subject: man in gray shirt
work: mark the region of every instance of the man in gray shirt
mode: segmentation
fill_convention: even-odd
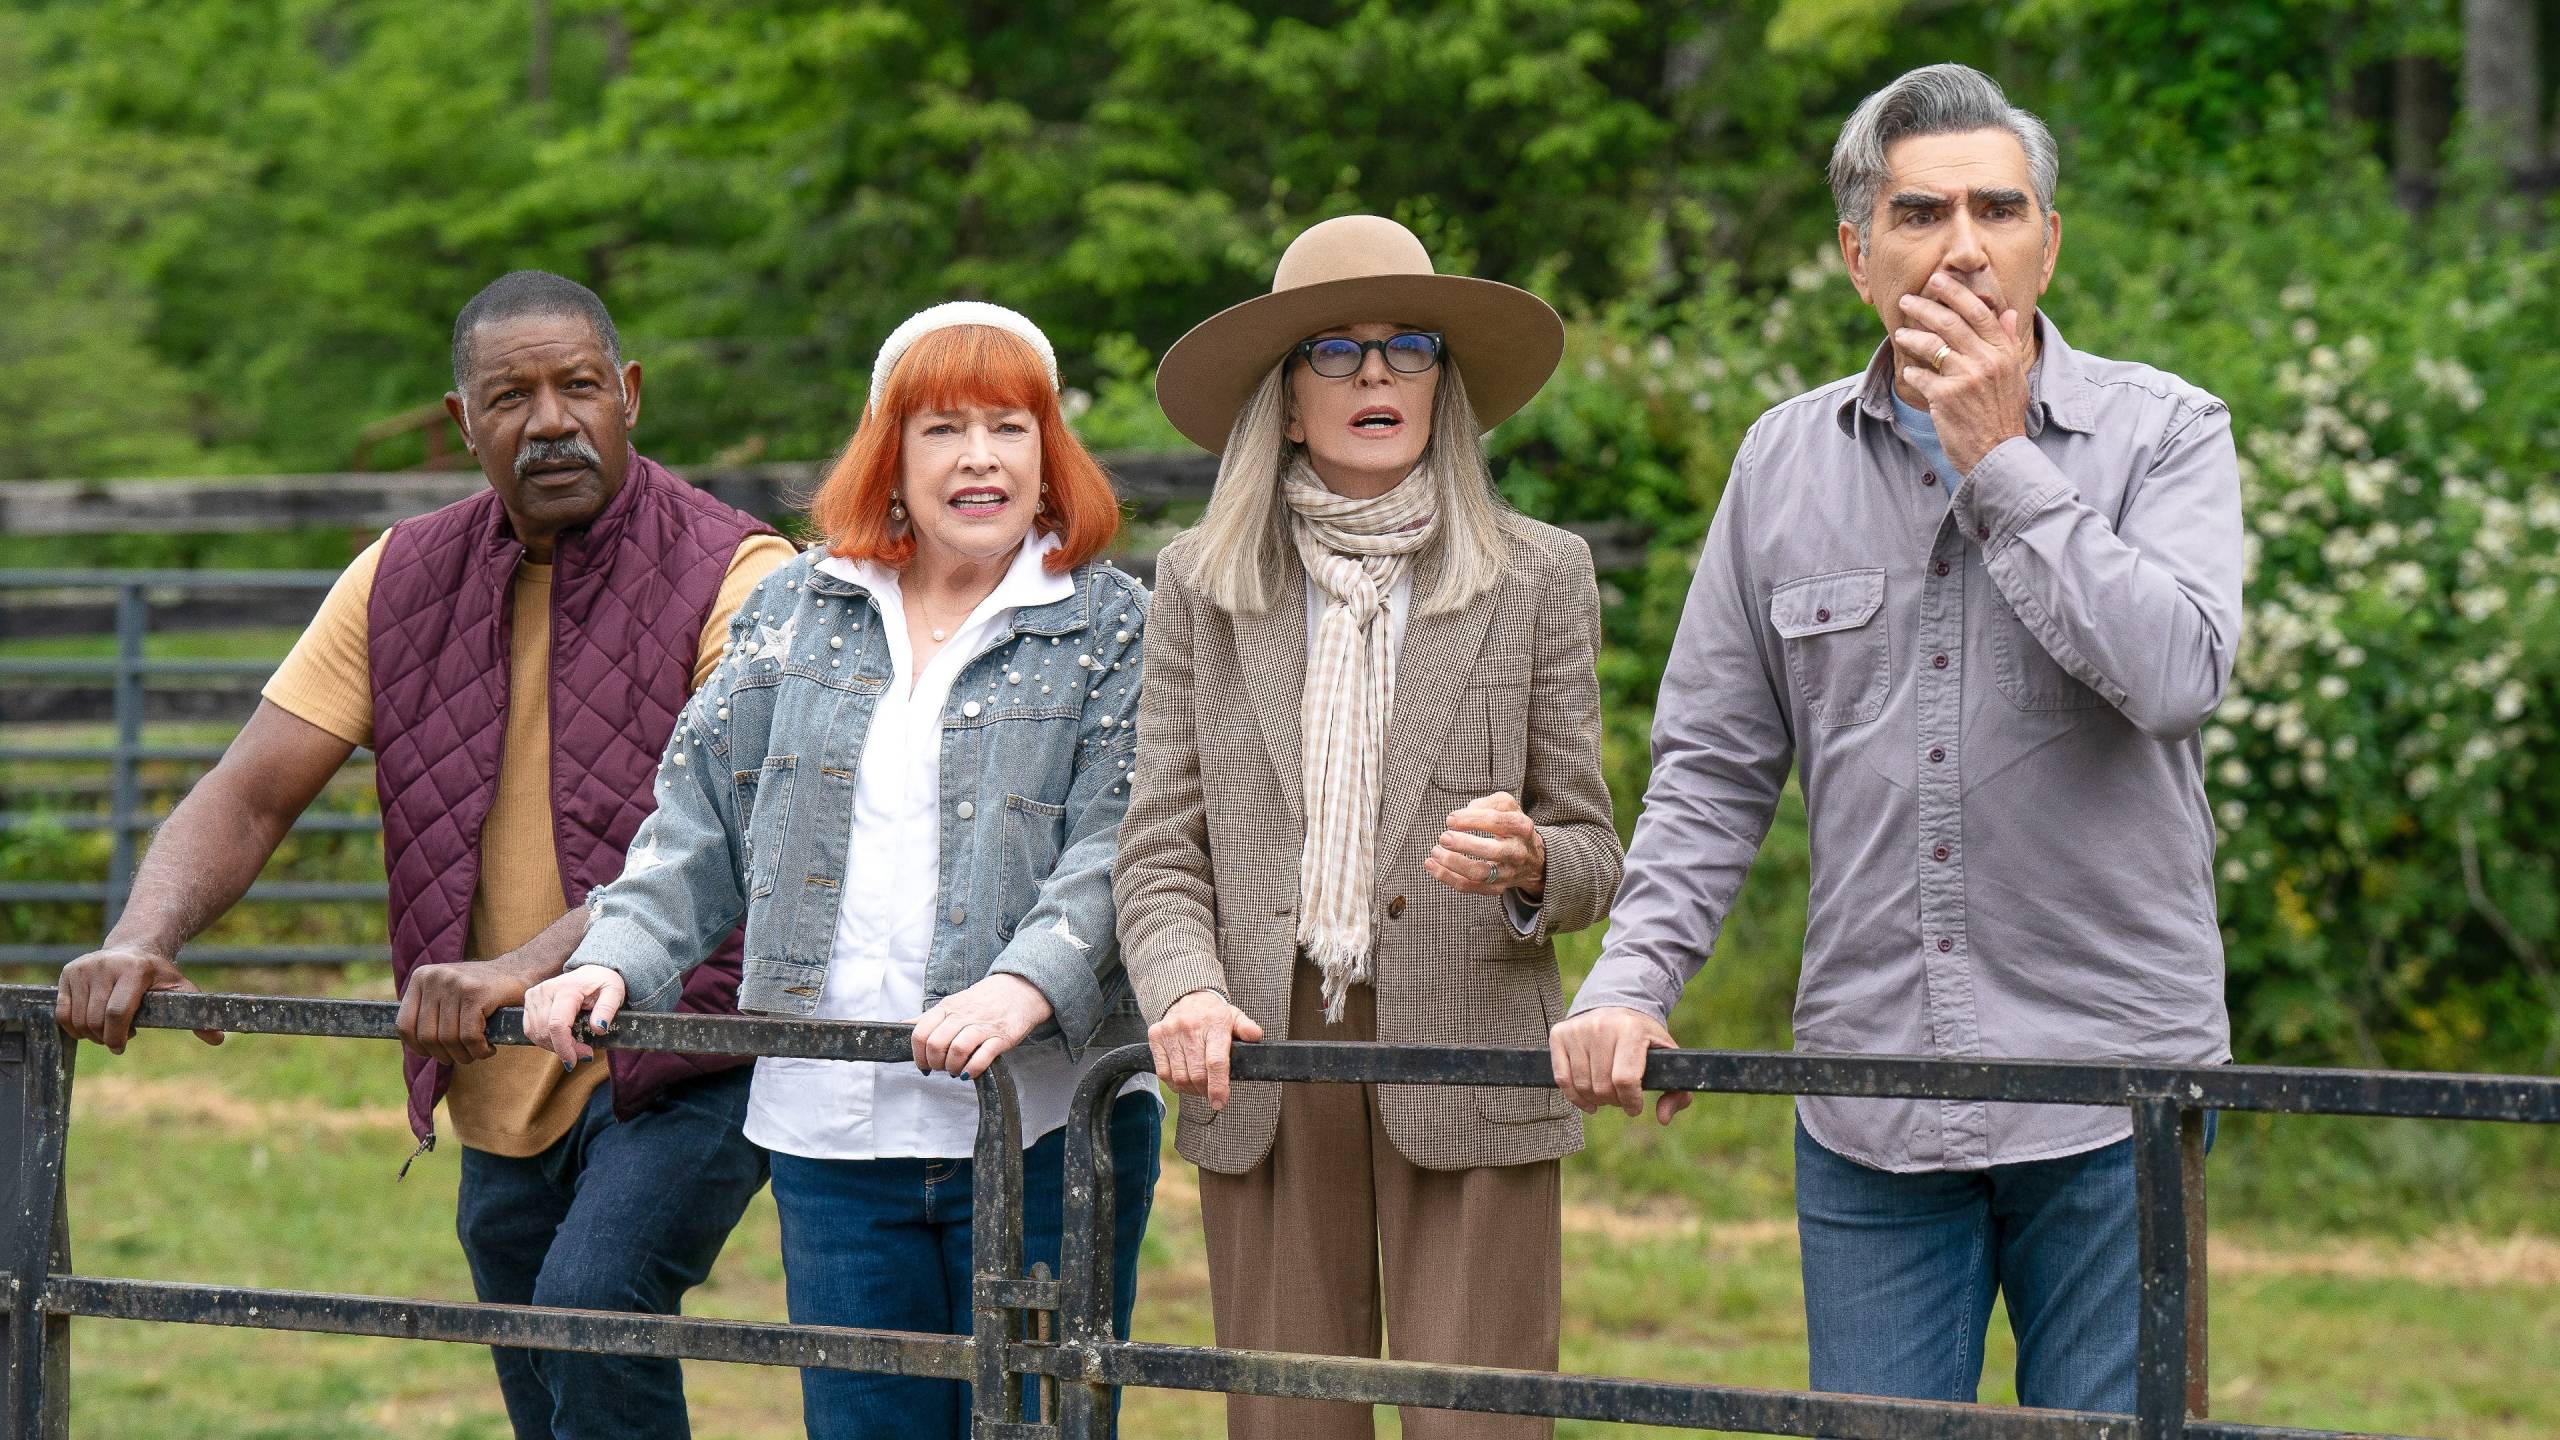
[[[2243,546],[2236,453],[2222,403],[2163,371],[2073,351],[2036,308],[2059,255],[2055,149],[2046,128],[1977,71],[1946,64],[1909,73],[1863,103],[1842,131],[1830,168],[1848,273],[1887,331],[1870,368],[1772,408],[1748,433],[1713,522],[1660,692],[1652,775],[1604,953],[1552,1041],[1558,1082],[1579,1105],[1641,1111],[1645,1052],[1673,1044],[1663,1020],[1707,957],[1795,762],[1811,821],[1811,896],[1794,1036],[1805,1052],[2217,1063],[2230,1058],[2200,728],[2221,700],[2239,642]],[[1798,1105],[1797,1184],[1813,1384],[1823,1390],[1972,1401],[1993,1294],[2003,1291],[2019,1343],[2019,1394],[2028,1405],[2129,1412],[2133,1405],[2138,1259],[2128,1117],[2123,1110],[1809,1097]],[[1656,1114],[1666,1124],[1688,1097],[1664,1095]]]

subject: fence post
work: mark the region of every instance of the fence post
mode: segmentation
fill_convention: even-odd
[[[75,1048],[45,1014],[31,1007],[0,1018],[0,1224],[6,1237],[8,1383],[7,1437],[11,1440],[66,1440],[69,1399],[69,1319],[43,1313],[41,1303],[49,1275],[70,1269],[64,1165]]]
[[[2186,1323],[2188,1369],[2187,1414],[2191,1420],[2209,1416],[2209,1259],[2205,1165],[2207,1150],[2207,1112],[2195,1109],[2180,1110],[2180,1156],[2181,1190],[2189,1252]]]
[[[973,1435],[998,1435],[1023,1419],[1018,1401],[1021,1386],[1008,1369],[1014,1344],[1023,1338],[1023,1325],[1012,1294],[1023,1273],[1023,1169],[1020,1114],[1007,1063],[1001,1058],[978,1083],[979,1119],[973,1158],[973,1331],[976,1371],[972,1395]]]
[[[2136,1434],[2140,1440],[2185,1440],[2190,1413],[2202,1414],[2205,1377],[2203,1160],[2203,1115],[2167,1098],[2146,1098],[2133,1103],[2135,1177],[2141,1259],[2136,1385]]]
[[[1059,1341],[1062,1347],[1092,1357],[1100,1346],[1115,1341],[1115,1294],[1116,1178],[1109,1144],[1110,1116],[1124,1080],[1151,1065],[1151,1053],[1145,1045],[1132,1045],[1096,1061],[1083,1077],[1067,1112],[1061,1238]],[[1113,1440],[1117,1433],[1113,1388],[1097,1379],[1055,1381],[1061,1440]]]
[[[113,709],[116,735],[111,773],[111,852],[106,894],[106,929],[113,929],[129,897],[137,860],[136,830],[140,811],[138,752],[142,742],[145,701],[143,682],[144,641],[148,626],[147,598],[140,585],[126,582],[118,587],[116,612],[117,656],[113,684]]]

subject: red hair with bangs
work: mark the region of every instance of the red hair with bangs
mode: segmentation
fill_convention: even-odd
[[[1067,427],[1045,366],[1028,342],[1009,332],[985,325],[957,325],[931,331],[916,340],[894,365],[876,410],[866,415],[810,503],[811,517],[835,555],[902,569],[916,554],[914,534],[890,519],[902,472],[904,424],[918,412],[950,410],[971,406],[1028,411],[1036,417],[1047,494],[1034,519],[1035,531],[1059,535],[1062,543],[1043,562],[1048,573],[1061,574],[1096,557],[1115,539],[1120,523],[1119,501],[1106,474]]]

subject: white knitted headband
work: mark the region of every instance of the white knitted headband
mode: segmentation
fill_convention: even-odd
[[[869,400],[866,413],[877,411],[889,376],[906,351],[922,336],[940,329],[968,325],[981,325],[1003,330],[1026,341],[1041,359],[1054,391],[1061,385],[1054,349],[1045,334],[1027,317],[1006,307],[979,301],[954,301],[932,306],[914,315],[897,327],[883,344],[871,372]]]

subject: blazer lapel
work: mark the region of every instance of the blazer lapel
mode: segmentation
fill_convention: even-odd
[[[1285,558],[1282,581],[1271,603],[1260,613],[1233,617],[1239,664],[1268,749],[1278,783],[1293,818],[1304,825],[1302,705],[1307,663],[1306,576],[1293,552]]]
[[[1439,580],[1439,556],[1436,548],[1416,569],[1412,590],[1414,613],[1410,613],[1396,666],[1395,693],[1388,733],[1376,849],[1376,888],[1382,896],[1392,889],[1389,871],[1404,851],[1428,779],[1448,743],[1485,745],[1486,735],[1451,737],[1450,730],[1466,685],[1484,645],[1493,613],[1491,598],[1454,613],[1421,613]]]

